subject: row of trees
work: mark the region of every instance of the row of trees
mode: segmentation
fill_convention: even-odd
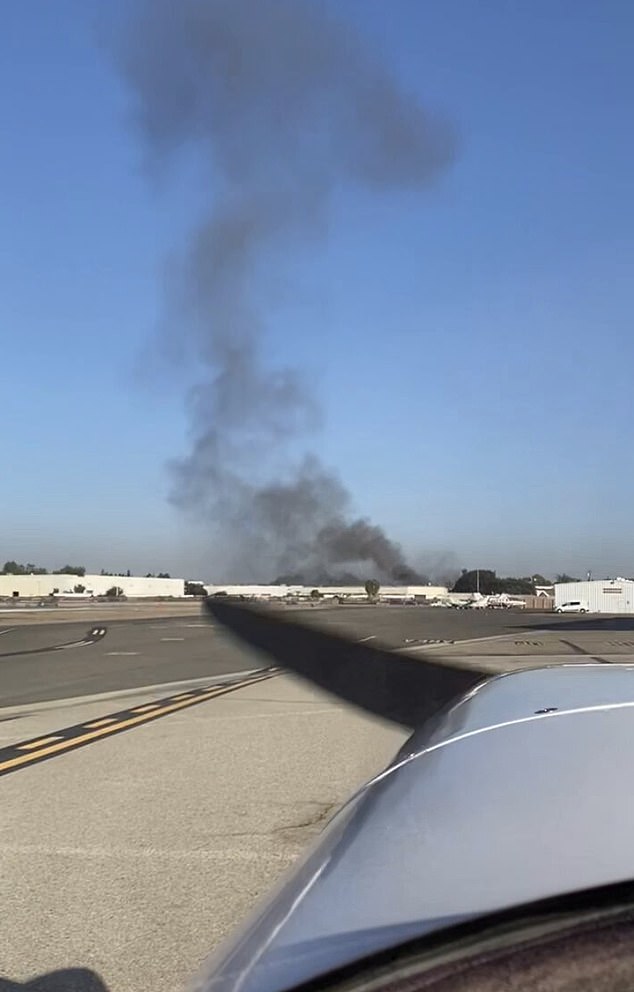
[[[24,564],[11,560],[5,562],[0,574],[9,575],[30,575],[63,574],[76,575],[82,577],[86,575],[86,567],[82,565],[73,565],[67,564],[60,568],[50,570],[29,562]],[[99,575],[104,576],[128,577],[132,574],[130,570],[117,572],[101,569]],[[170,574],[165,572],[147,573],[145,578],[170,578]]]
[[[132,573],[130,569],[123,571],[112,571],[101,569],[99,574],[102,576],[125,577],[131,577]],[[170,573],[164,572],[157,573],[146,573],[145,578],[162,578],[167,579],[171,578]]]
[[[82,566],[71,565],[67,564],[60,568],[54,569],[50,572],[45,568],[30,563],[22,564],[12,560],[5,562],[0,574],[11,575],[22,575],[69,574],[83,576],[86,574],[86,568]]]
[[[558,573],[552,581],[539,573],[528,577],[498,577],[494,570],[483,569],[469,570],[463,569],[461,575],[454,585],[452,591],[460,593],[471,593],[479,591],[484,595],[490,595],[502,593],[513,595],[535,595],[537,586],[549,586],[555,583],[581,581],[565,573]]]
[[[498,577],[494,570],[480,569],[471,570],[463,569],[462,573],[453,586],[452,592],[463,593],[472,593],[479,592],[485,595],[491,595],[503,593],[511,595],[535,595],[537,587],[547,587],[556,583],[577,582],[581,580],[566,573],[558,573],[552,580],[538,573],[528,577]],[[365,583],[365,590],[369,600],[374,602],[377,598],[380,588],[379,582],[375,579],[368,579]],[[311,593],[311,598],[319,598],[321,593],[315,588]]]

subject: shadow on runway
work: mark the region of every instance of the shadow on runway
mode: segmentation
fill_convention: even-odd
[[[516,630],[535,630],[536,626],[541,630],[565,633],[569,633],[574,631],[583,632],[597,631],[602,632],[613,632],[634,633],[634,615],[628,616],[621,616],[598,614],[575,614],[562,619],[548,615],[544,619],[544,623],[518,624]]]
[[[57,652],[84,646],[88,647],[93,646],[98,643],[106,636],[107,628],[101,625],[97,625],[90,628],[82,638],[73,640],[35,648],[28,648],[0,653],[0,659],[11,658],[20,656],[33,655]]]
[[[0,976],[0,992],[109,992],[108,988],[100,977],[90,969],[80,968],[69,968],[47,973],[29,980],[23,983],[13,981],[4,977]]]

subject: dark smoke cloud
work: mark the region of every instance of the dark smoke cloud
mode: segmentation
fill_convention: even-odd
[[[293,465],[290,452],[319,420],[319,406],[300,374],[290,369],[272,369],[266,359],[266,306],[261,302],[268,279],[277,280],[298,250],[326,233],[331,195],[345,185],[377,192],[424,188],[451,163],[454,145],[451,130],[399,87],[387,70],[366,51],[352,32],[314,0],[155,0],[141,4],[120,48],[119,62],[135,98],[136,116],[153,163],[159,164],[177,153],[194,154],[209,180],[208,204],[184,261],[178,314],[172,317],[173,334],[186,336],[205,372],[190,396],[192,447],[189,455],[173,465],[173,502],[212,523],[230,549],[233,577],[253,578],[300,571],[305,577],[342,571],[351,563],[386,580],[409,581],[419,577],[379,526],[351,518],[350,498],[343,484],[312,455]]]

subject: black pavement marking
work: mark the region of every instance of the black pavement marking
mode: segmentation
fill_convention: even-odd
[[[576,654],[582,655],[591,658],[589,659],[601,664],[612,664],[609,660],[599,656],[591,655],[589,651],[574,643],[561,637],[559,642],[567,646]]]
[[[90,719],[80,724],[42,734],[35,738],[16,743],[0,750],[0,776],[65,753],[172,713],[276,676],[279,672],[274,669],[264,669],[250,677],[227,684],[221,682],[179,693],[161,699],[135,705],[125,710]]]
[[[0,654],[0,659],[26,655],[30,655],[58,651],[68,650],[73,648],[94,645],[104,638],[108,630],[105,626],[99,625],[95,625],[88,630],[84,637],[78,640],[59,644],[46,646],[38,648],[24,649]]]

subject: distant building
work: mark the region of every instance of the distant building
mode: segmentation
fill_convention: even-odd
[[[184,579],[147,578],[138,576],[48,574],[46,575],[0,575],[0,598],[20,599],[25,598],[44,598],[50,596],[70,596],[81,595],[85,597],[105,595],[108,590],[115,586],[122,590],[124,596],[132,598],[158,598],[167,597],[180,598],[184,597]],[[77,588],[83,589],[81,593],[75,593]]]
[[[597,580],[563,583],[555,583],[555,609],[568,603],[579,603],[582,608],[591,613],[607,613],[630,614],[634,613],[634,579],[613,579]]]
[[[312,590],[317,589],[322,599],[367,600],[367,595],[364,586],[322,586],[300,585],[214,584],[205,586],[209,596],[225,594],[229,596],[273,600],[282,600],[290,598],[310,599]],[[443,586],[420,585],[414,586],[395,586],[381,585],[378,599],[384,602],[404,600],[424,601],[447,596],[447,588]]]

